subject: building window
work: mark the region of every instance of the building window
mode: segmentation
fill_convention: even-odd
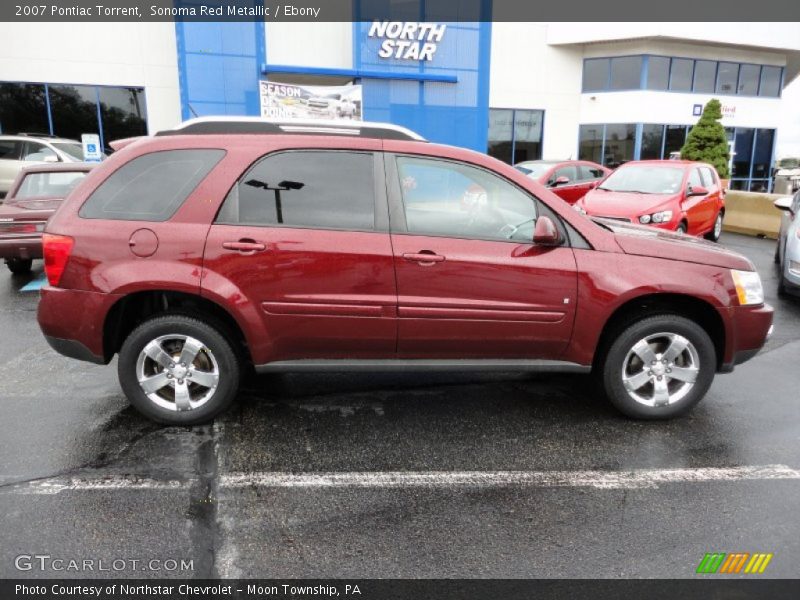
[[[715,89],[716,81],[717,65],[717,61],[699,60],[695,62],[693,81],[693,91],[696,93],[713,93]]]
[[[57,135],[72,139],[80,140],[81,134],[87,133],[99,134],[99,129],[96,88],[92,86],[48,85],[53,128]]]
[[[780,97],[783,67],[686,58],[644,55],[607,58],[584,59],[583,82],[583,92],[597,92],[641,89],[701,93],[705,94],[712,93],[731,95]]]
[[[611,168],[615,168],[626,162],[634,159],[635,138],[636,128],[635,124],[610,124],[606,126],[604,154],[602,164]]]
[[[776,97],[780,96],[781,87],[782,67],[764,66],[761,71],[759,91],[759,96]]]
[[[654,90],[664,90],[668,89],[669,85],[670,59],[666,57],[650,56],[648,62],[647,89]]]
[[[641,88],[642,56],[630,56],[630,57],[611,58],[610,69],[611,67],[610,90],[629,90]]]
[[[752,156],[752,152],[754,137],[754,129],[748,128],[737,128],[734,147],[735,154],[733,160],[733,167],[732,178],[738,179],[742,178],[746,179],[750,177],[750,171]]]
[[[754,96],[758,95],[758,91],[760,72],[761,67],[757,65],[743,64],[740,68],[737,93],[743,95]]]
[[[515,164],[525,161],[542,159],[542,139],[544,110],[512,109],[490,109],[489,116],[488,154],[510,164]]]
[[[611,168],[615,168],[621,164],[634,158],[636,130],[636,124],[600,124],[596,125],[581,125],[579,136],[579,160],[589,160],[599,163]]]
[[[46,93],[44,84],[10,83],[0,83],[0,133],[6,134],[23,132],[32,133],[50,133],[46,102]]]
[[[601,163],[602,159],[602,151],[604,135],[603,136],[604,125],[580,125],[579,132],[579,160],[588,160],[597,163]]]
[[[739,71],[739,63],[720,62],[718,66],[716,89],[716,93],[725,94],[736,94],[737,86]]]
[[[610,59],[602,58],[604,59],[588,59],[584,61],[583,80],[583,91],[600,91],[608,89],[609,81],[609,69]]]
[[[756,133],[755,145],[753,153],[753,163],[751,176],[753,179],[768,178],[771,176],[772,157],[774,138],[774,130],[770,129],[758,129]]]
[[[685,143],[687,132],[687,126],[683,125],[666,125],[663,158],[669,158],[672,152],[679,152]]]
[[[79,140],[82,133],[99,134],[104,145],[113,140],[147,134],[144,88],[56,84],[0,82],[0,133],[8,134],[21,132],[51,135]]]
[[[689,59],[672,58],[669,87],[670,91],[691,91],[692,87],[693,67],[693,61]]]
[[[640,149],[640,160],[657,159],[662,159],[664,125],[656,124],[644,124],[642,127],[642,137]]]

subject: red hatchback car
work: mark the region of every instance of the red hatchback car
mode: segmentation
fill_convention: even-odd
[[[210,420],[234,401],[243,371],[512,370],[595,373],[606,396],[627,416],[660,420],[686,412],[704,396],[717,372],[726,372],[759,352],[771,329],[772,315],[752,263],[737,253],[701,241],[631,225],[616,225],[588,220],[521,172],[481,153],[429,143],[404,128],[363,122],[337,123],[199,119],[124,146],[85,178],[48,223],[43,242],[48,285],[42,289],[38,321],[50,345],[67,356],[105,364],[117,353],[120,383],[133,405],[156,422],[188,424]]]
[[[612,170],[591,161],[552,161],[538,160],[518,163],[515,168],[527,175],[542,185],[549,188],[557,195],[570,204],[574,204],[610,173]]]
[[[6,265],[13,274],[22,274],[30,271],[34,259],[42,258],[42,249],[41,236],[47,221],[66,196],[92,168],[92,163],[69,163],[43,164],[28,167],[19,172],[0,208],[0,258],[5,259]]]
[[[687,161],[656,160],[624,163],[575,205],[576,209],[585,214],[647,225],[694,236],[704,236],[711,241],[717,241],[721,235],[725,211],[724,190],[716,170],[709,164]]]

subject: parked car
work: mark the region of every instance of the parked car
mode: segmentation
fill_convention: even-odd
[[[33,260],[42,258],[42,248],[41,237],[46,223],[69,192],[77,186],[94,165],[87,163],[62,163],[58,164],[42,164],[25,167],[18,175],[11,187],[4,204],[0,206],[0,258],[4,259],[7,267],[14,274],[23,274],[31,270]]]
[[[26,166],[39,163],[83,162],[83,152],[81,142],[75,140],[52,137],[38,137],[27,135],[0,135],[0,198],[6,195],[18,173]]]
[[[631,161],[619,167],[575,205],[576,209],[584,214],[616,220],[641,224],[695,236],[704,236],[711,241],[717,241],[721,235],[725,211],[724,190],[716,170],[710,164],[676,160]]]
[[[779,266],[780,270],[779,281],[779,293],[790,293],[794,295],[800,295],[800,189],[794,195],[777,199],[773,204],[779,209],[783,211],[775,255],[775,261]]]
[[[607,176],[612,170],[591,161],[553,161],[537,160],[518,163],[515,167],[539,183],[549,188],[557,195],[572,205]]]
[[[50,220],[43,237],[47,285],[42,288],[37,319],[51,347],[68,356],[106,365],[117,353],[120,383],[131,403],[150,418],[163,423],[195,424],[213,418],[234,401],[242,372],[471,370],[593,372],[613,404],[628,416],[663,420],[686,412],[704,396],[717,372],[727,372],[756,354],[771,331],[772,308],[765,304],[760,278],[749,259],[720,246],[635,225],[588,220],[520,171],[482,153],[430,143],[402,127],[361,122],[315,125],[313,121],[293,122],[200,118],[155,136],[130,141],[90,173]]]

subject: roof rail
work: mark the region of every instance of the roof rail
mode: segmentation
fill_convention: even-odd
[[[185,121],[173,129],[157,132],[155,136],[218,134],[291,134],[340,135],[380,139],[426,141],[422,136],[404,127],[392,124],[364,121],[334,120],[278,119],[267,119],[255,117],[200,117]]]

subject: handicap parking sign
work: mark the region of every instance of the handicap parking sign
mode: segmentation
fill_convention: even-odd
[[[89,162],[100,162],[102,159],[102,153],[100,149],[100,142],[99,135],[95,134],[81,134],[81,140],[83,149],[84,161]]]

